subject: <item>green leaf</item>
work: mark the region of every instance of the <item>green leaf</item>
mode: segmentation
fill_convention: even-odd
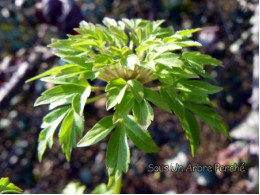
[[[75,112],[79,114],[80,110],[80,102],[81,104],[80,100],[80,96],[81,98],[80,94],[77,94],[73,97],[72,102],[72,107],[74,111]]]
[[[48,96],[44,95],[39,97],[34,104],[35,107],[41,105],[53,103],[63,100],[65,101],[61,103],[66,103],[65,100],[71,98],[72,95],[72,98],[74,94],[67,94],[69,95],[64,95],[50,96],[52,95]]]
[[[171,110],[167,103],[165,103],[165,99],[156,92],[150,89],[146,88],[144,88],[144,96],[147,100],[151,102],[156,106],[162,109],[163,110],[168,112],[171,113]]]
[[[124,96],[127,86],[122,87],[124,88],[117,87],[119,88],[114,88],[107,93],[107,96],[106,109],[109,110],[121,102]]]
[[[111,137],[108,143],[107,149],[106,160],[106,164],[107,168],[111,170],[109,176],[116,176],[115,180],[117,180],[120,175],[121,174],[116,174],[116,172],[127,172],[130,161],[130,152],[127,140],[126,132],[124,125],[119,125]]]
[[[191,149],[193,157],[194,156],[195,156],[197,149],[199,145],[200,137],[200,131],[198,123],[195,117],[189,112],[185,112],[185,117],[183,121],[182,122],[182,126],[186,133],[186,136],[187,138],[190,142]]]
[[[86,188],[86,186],[82,185],[78,182],[70,182],[70,183],[66,185],[64,189],[62,190],[62,194],[83,194]]]
[[[155,62],[162,64],[170,68],[175,67],[181,67],[183,65],[183,61],[179,59],[179,55],[172,53],[165,53],[155,58]]]
[[[82,86],[78,86],[69,84],[67,85],[61,85],[57,86],[45,91],[36,101],[34,105],[34,106],[38,106],[40,105],[52,103],[62,99],[68,98],[73,94],[79,93],[79,94],[83,93],[84,89],[84,87]]]
[[[173,88],[183,91],[192,93],[195,96],[205,96],[208,94],[214,94],[219,92],[223,89],[221,87],[215,86],[205,82],[197,80],[187,80],[183,81],[180,81],[178,82],[176,87]]]
[[[107,86],[106,87],[105,91],[108,91],[115,88],[122,88],[126,85],[126,81],[122,78],[116,78],[108,82]]]
[[[185,102],[191,102],[199,104],[205,104],[213,107],[217,107],[216,106],[213,102],[211,102],[208,96],[195,96],[190,93],[181,92],[180,94],[179,94],[182,101]]]
[[[152,138],[147,130],[142,129],[142,127],[136,123],[132,116],[129,115],[124,118],[124,125],[127,135],[135,145],[144,151],[149,153],[152,152],[159,152],[160,150],[160,149],[154,142]]]
[[[187,41],[183,41],[175,42],[176,44],[182,47],[186,47],[197,46],[203,46],[198,42],[197,41],[185,40]]]
[[[92,194],[113,194],[114,192],[114,191],[113,187],[109,188],[105,183],[102,183],[97,186],[95,188],[91,193]]]
[[[176,115],[182,120],[184,117],[185,113],[184,106],[182,102],[179,98],[176,93],[170,90],[166,90],[162,88],[160,88],[161,95],[164,97],[169,106]]]
[[[144,97],[143,85],[138,81],[133,79],[134,80],[128,80],[127,83],[131,89],[132,92],[135,98],[139,103],[143,101]]]
[[[88,79],[93,80],[97,78],[100,72],[98,71],[94,72],[92,71],[85,71],[80,74],[80,79]]]
[[[42,93],[42,95],[51,96],[62,95],[66,95],[76,93],[82,93],[84,91],[84,87],[80,86],[77,86],[70,84],[66,85],[62,85],[56,86]]]
[[[13,184],[12,182],[11,184],[8,177],[4,177],[6,178],[1,178],[0,181],[0,194],[8,194],[13,193],[18,194],[22,193],[22,189],[21,189]]]
[[[45,77],[40,80],[42,81],[55,84],[71,84],[85,87],[86,85],[87,87],[88,83],[85,79],[80,79],[77,77],[67,78],[67,76],[63,76],[59,77],[49,76],[50,77]]]
[[[80,66],[84,68],[87,68],[88,67],[86,61],[87,63],[88,58],[86,57],[86,53],[85,55],[77,56],[68,56],[61,58],[66,62],[67,62],[71,64],[74,64]]]
[[[141,103],[139,103],[136,101],[133,108],[133,113],[135,120],[136,121],[141,125],[143,129],[147,129],[154,117],[153,110],[150,104],[144,99]]]
[[[54,96],[56,97],[47,96],[51,99],[47,99],[46,102],[43,98],[44,103],[43,101],[41,104],[49,104],[50,102],[49,109],[50,110],[51,110],[60,106],[65,105],[71,104],[74,96],[75,96],[75,94],[72,94],[68,95]]]
[[[187,36],[188,37],[192,36],[193,33],[203,30],[201,28],[197,28],[195,29],[189,29],[178,31],[174,34],[177,35],[179,35],[183,37]]]
[[[219,66],[221,66],[222,65],[220,61],[208,55],[202,54],[201,54],[198,52],[184,52],[182,55],[182,57],[188,61],[192,66],[196,66],[201,67],[204,65]]]
[[[212,129],[214,133],[216,133],[216,129],[219,129],[222,133],[224,135],[228,137],[229,137],[229,135],[228,130],[227,130],[225,125],[222,121],[222,119],[217,113],[214,109],[204,105],[191,103],[186,102],[188,103],[185,103],[185,107],[187,108],[195,114],[204,122],[208,124]]]
[[[117,26],[117,24],[116,20],[115,20],[111,18],[105,17],[102,22],[103,22],[103,25],[104,23],[107,27],[112,26]]]
[[[70,67],[75,67],[75,65],[69,64],[65,64],[67,65],[60,66],[56,66],[48,70],[43,73],[32,78],[27,80],[26,83],[36,80],[40,78],[45,77],[50,75],[59,73],[64,69]]]
[[[126,65],[130,70],[134,70],[135,69],[135,65],[140,65],[140,62],[138,58],[135,54],[130,54],[129,56],[128,54],[126,61]]]
[[[113,116],[113,121],[114,123],[118,122],[119,119],[124,118],[124,116],[129,114],[130,111],[134,105],[134,98],[132,94],[133,93],[127,92],[126,91],[125,95],[120,104],[117,105]]]
[[[168,43],[161,46],[157,46],[155,47],[154,48],[153,52],[150,53],[148,59],[152,59],[156,58],[156,57],[161,55],[161,54],[166,52],[178,50],[182,49],[183,48],[179,46],[176,44],[172,43]]]
[[[63,121],[63,122],[60,129],[59,136],[60,143],[62,146],[62,150],[65,154],[68,161],[70,160],[70,156],[72,151],[72,148],[76,147],[76,139],[77,135],[83,134],[82,133],[84,129],[84,120],[81,116],[80,118],[77,113],[76,113],[72,110],[69,111],[69,112]]]
[[[79,114],[82,115],[83,115],[85,105],[87,101],[87,100],[91,93],[91,87],[92,86],[88,85],[83,93],[80,98],[80,110]]]
[[[56,130],[67,113],[69,109],[69,107],[65,107],[63,108],[57,109],[48,114],[44,119],[44,121],[41,127],[44,128],[41,132],[38,139],[38,145],[37,149],[38,153],[38,159],[41,163],[42,157],[46,149],[47,145],[51,148],[53,144],[53,136]]]
[[[112,121],[112,116],[109,116],[105,117],[95,124],[93,128],[89,130],[85,136],[78,142],[77,147],[84,147],[96,144],[97,143],[103,139],[113,130],[115,126]]]

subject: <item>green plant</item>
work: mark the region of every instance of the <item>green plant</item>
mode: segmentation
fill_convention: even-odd
[[[154,118],[152,104],[169,113],[173,112],[179,119],[190,143],[192,155],[194,156],[199,145],[200,133],[199,126],[194,114],[210,126],[215,133],[219,130],[228,137],[228,132],[221,118],[215,110],[215,106],[209,99],[209,95],[219,92],[221,88],[203,81],[204,78],[214,80],[211,75],[204,70],[204,65],[220,66],[222,62],[207,55],[196,52],[181,52],[183,48],[202,45],[198,42],[191,40],[192,34],[200,30],[199,28],[174,32],[172,27],[165,28],[161,26],[163,20],[151,22],[146,20],[138,19],[131,20],[123,19],[117,22],[113,19],[105,18],[103,22],[105,26],[97,25],[83,21],[77,29],[78,35],[69,35],[67,40],[54,40],[49,46],[55,49],[54,53],[67,63],[61,66],[56,66],[45,72],[27,81],[29,82],[41,78],[42,81],[56,84],[58,85],[44,92],[35,102],[35,106],[49,104],[50,111],[43,119],[42,130],[39,136],[38,155],[40,161],[47,146],[51,148],[53,144],[53,135],[60,124],[59,140],[67,159],[70,160],[71,151],[75,146],[82,147],[90,146],[99,142],[112,132],[107,148],[106,163],[109,176],[109,186],[115,184],[116,188],[120,189],[122,173],[127,172],[130,160],[130,152],[128,144],[128,138],[138,147],[146,152],[156,152],[160,150],[153,140],[147,129]],[[103,118],[81,138],[84,128],[84,106],[105,97],[106,99],[106,110],[114,109],[114,114]],[[88,81],[98,79],[107,82],[106,87],[91,86]],[[91,97],[93,91],[105,91],[102,95]],[[148,87],[149,83],[153,83],[153,87]],[[81,139],[77,145],[77,137]]]
[[[16,186],[12,183],[11,184],[8,177],[5,178],[1,178],[0,181],[0,194],[8,194],[13,193],[17,194],[22,193],[22,190],[20,188]]]
[[[66,185],[64,189],[62,190],[62,194],[83,194],[86,188],[86,186],[82,185],[78,182],[70,182],[70,183]]]

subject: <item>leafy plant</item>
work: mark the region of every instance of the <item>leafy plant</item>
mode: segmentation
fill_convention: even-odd
[[[192,155],[195,155],[200,139],[200,131],[196,116],[211,127],[215,134],[218,130],[226,136],[230,136],[221,118],[215,110],[215,105],[209,100],[209,95],[219,92],[221,88],[206,82],[202,79],[215,79],[203,69],[205,65],[216,66],[221,66],[221,62],[213,57],[197,52],[187,52],[186,47],[201,46],[199,42],[191,40],[192,34],[201,30],[200,28],[174,32],[172,27],[161,27],[163,20],[154,21],[152,22],[140,19],[115,21],[114,19],[104,18],[102,26],[82,21],[77,29],[78,35],[69,35],[67,40],[53,40],[49,46],[55,49],[54,53],[67,63],[61,66],[56,66],[33,78],[27,82],[42,78],[42,81],[56,84],[56,86],[43,92],[35,102],[35,106],[49,104],[49,112],[43,119],[42,130],[39,136],[38,155],[40,161],[47,146],[51,148],[53,144],[53,135],[59,127],[59,141],[68,161],[74,147],[85,147],[93,145],[105,138],[108,134],[112,134],[107,147],[106,164],[109,176],[109,186],[120,180],[123,172],[127,172],[130,160],[130,151],[128,143],[129,138],[137,147],[146,152],[157,152],[161,150],[153,140],[149,133],[148,128],[154,118],[152,104],[167,112],[175,114],[179,119],[190,143]],[[106,110],[114,109],[114,114],[102,119],[81,138],[84,131],[84,111],[85,105],[106,97]],[[106,87],[93,86],[88,82],[98,79],[106,82]],[[93,96],[93,91],[104,91],[103,95]],[[155,87],[149,87],[148,83],[153,83]],[[77,138],[81,139],[77,144]],[[185,52],[181,52],[184,47]]]
[[[82,185],[78,182],[70,182],[70,183],[66,185],[64,189],[62,190],[62,194],[83,194],[86,188],[86,186]]]
[[[0,194],[8,194],[13,193],[17,194],[22,193],[22,190],[20,188],[16,186],[12,183],[11,184],[8,177],[5,178],[1,178],[0,181]]]

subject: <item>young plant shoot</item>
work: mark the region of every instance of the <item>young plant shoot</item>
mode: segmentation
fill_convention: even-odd
[[[215,109],[215,104],[209,99],[209,95],[220,92],[221,88],[204,81],[203,79],[215,81],[213,77],[203,69],[205,65],[214,66],[221,66],[221,62],[213,57],[197,52],[187,52],[187,47],[198,47],[202,44],[191,39],[192,35],[201,29],[182,30],[175,32],[172,27],[162,27],[163,20],[151,21],[139,19],[123,19],[119,22],[109,18],[104,18],[103,25],[90,23],[82,21],[79,28],[75,29],[79,35],[68,35],[68,39],[62,40],[53,40],[49,46],[54,49],[54,53],[66,63],[60,66],[56,66],[39,75],[28,80],[27,82],[39,79],[45,82],[52,83],[56,86],[43,92],[35,102],[35,106],[49,104],[49,112],[44,118],[41,126],[42,130],[39,136],[38,157],[40,162],[47,146],[51,148],[53,144],[53,136],[58,130],[59,142],[67,160],[70,160],[72,149],[76,147],[86,147],[96,144],[111,134],[107,145],[106,158],[106,165],[109,177],[109,187],[113,184],[120,185],[116,182],[121,180],[122,174],[128,171],[130,160],[130,151],[128,140],[145,152],[159,152],[160,150],[149,133],[148,128],[154,118],[152,105],[156,106],[165,111],[176,115],[179,119],[190,145],[192,156],[196,154],[200,139],[200,129],[197,121],[197,117],[210,126],[214,133],[219,131],[226,136],[230,136],[221,118]],[[106,98],[106,109],[114,111],[112,115],[106,116],[98,122],[83,136],[85,119],[84,118],[85,106],[102,98]],[[98,79],[106,82],[106,87],[92,86],[89,82]],[[94,96],[94,91],[103,91],[102,95]],[[185,47],[185,52],[181,51]]]

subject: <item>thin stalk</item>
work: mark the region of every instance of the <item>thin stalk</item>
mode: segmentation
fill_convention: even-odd
[[[149,88],[149,89],[157,91],[158,89],[159,91],[160,86],[156,87],[153,87]]]
[[[87,104],[92,103],[96,101],[105,97],[106,97],[106,93],[103,94],[92,98],[89,98],[86,103]]]
[[[121,174],[121,175],[117,181],[116,182],[114,188],[114,194],[120,194],[121,190],[122,180],[122,175],[124,174]]]
[[[105,90],[105,87],[103,87],[91,86],[91,91]]]

